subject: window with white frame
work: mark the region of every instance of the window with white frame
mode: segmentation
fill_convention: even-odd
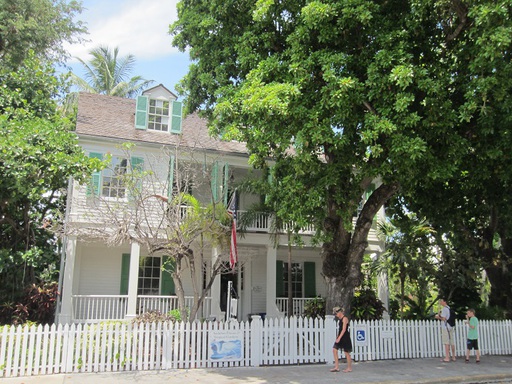
[[[291,263],[291,273],[292,293],[292,297],[297,298],[303,298],[303,271],[302,264],[298,263]],[[284,263],[283,274],[283,285],[284,297],[288,297],[288,290],[290,277],[288,271],[288,263]]]
[[[153,99],[149,99],[148,120],[148,129],[157,131],[168,132],[169,128],[169,117],[170,105],[169,101],[163,100]]]
[[[127,170],[127,159],[124,158],[112,157],[112,161],[110,167],[103,170],[102,174],[101,189],[101,194],[103,197],[122,198],[126,197],[126,189],[125,185],[124,180]]]
[[[142,258],[139,266],[138,289],[138,295],[159,295],[160,289],[161,263],[161,257],[152,257],[148,256]]]

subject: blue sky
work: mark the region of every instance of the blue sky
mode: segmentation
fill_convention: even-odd
[[[88,41],[84,44],[66,45],[72,57],[78,57],[87,62],[90,58],[89,51],[100,45],[106,45],[111,48],[119,47],[119,56],[125,56],[131,54],[135,56],[136,61],[132,76],[139,75],[146,79],[155,81],[154,85],[161,83],[174,93],[176,83],[187,73],[189,62],[188,53],[182,53],[172,46],[172,38],[168,33],[169,25],[177,20],[176,4],[179,0],[84,0],[82,2],[84,10],[78,18],[86,23],[89,34],[84,36]],[[83,67],[76,59],[71,59],[68,64],[79,77],[84,75]]]

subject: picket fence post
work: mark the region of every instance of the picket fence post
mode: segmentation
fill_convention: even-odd
[[[252,315],[251,318],[252,320],[250,324],[251,336],[251,366],[255,367],[259,367],[261,364],[261,351],[262,345],[261,341],[262,333],[262,321],[261,316],[257,315]]]
[[[332,346],[335,340],[336,336],[336,323],[333,315],[326,315],[325,318],[324,336],[325,344],[324,342],[325,348],[325,359],[327,364],[334,364],[334,359],[332,351]]]

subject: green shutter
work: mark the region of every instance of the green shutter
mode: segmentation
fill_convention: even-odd
[[[272,186],[274,181],[273,182],[272,168],[268,168],[267,171],[267,183],[270,185],[268,186]],[[263,200],[262,202],[266,204],[269,204],[269,196],[266,194],[265,194],[262,200]]]
[[[228,202],[228,198],[229,176],[229,164],[227,163],[225,163],[224,168],[223,192],[223,196],[224,204],[225,205],[227,206]]]
[[[172,101],[172,105],[171,126],[171,133],[181,133],[182,131],[182,102],[174,101]]]
[[[174,282],[171,275],[168,271],[162,269],[161,276],[161,295],[175,295],[175,287]],[[167,256],[162,257],[162,268],[165,264],[167,270],[174,268],[175,262],[174,260]]]
[[[144,159],[140,157],[132,157],[131,160],[131,166],[132,172],[136,172],[138,173],[142,172],[143,169]]]
[[[148,115],[148,100],[149,100],[147,96],[138,96],[136,100],[135,124],[135,128],[145,130],[147,129]]]
[[[128,293],[129,278],[130,260],[130,254],[122,254],[121,276],[120,285],[120,294],[123,295],[127,295]]]
[[[312,297],[316,297],[316,281],[315,266],[315,262],[304,262],[304,294],[306,298]]]
[[[101,192],[101,171],[96,171],[98,172],[93,172],[91,176],[91,181],[89,185],[87,186],[86,195],[88,196],[92,196],[94,195],[99,196]],[[89,155],[90,158],[96,158],[100,160],[103,160],[103,156],[101,153],[97,153],[91,152]]]
[[[132,157],[130,161],[131,163],[131,172],[133,177],[132,181],[134,182],[134,188],[136,192],[137,190],[139,194],[142,189],[142,174],[144,163],[144,159],[140,157]]]
[[[219,170],[218,162],[214,162],[212,168],[211,188],[214,202],[217,202],[218,196],[218,168]]]
[[[283,284],[284,278],[284,263],[285,262],[277,260],[279,261],[276,261],[276,297],[283,297],[284,295],[284,288]]]
[[[175,159],[174,155],[171,155],[170,157],[169,164],[169,168],[168,177],[169,181],[168,190],[168,198],[170,199],[172,198],[174,179],[175,163]]]

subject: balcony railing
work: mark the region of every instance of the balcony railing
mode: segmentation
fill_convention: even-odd
[[[251,224],[250,224],[244,229],[248,232],[261,232],[268,233],[272,230],[274,230],[272,227],[272,216],[266,213],[261,213],[254,213],[250,214],[255,217],[254,218]],[[314,234],[315,231],[313,225],[309,225],[300,230],[299,233],[304,234]],[[248,212],[243,210],[238,210],[237,213],[238,217],[241,218]],[[286,232],[288,225],[285,225],[281,232]]]
[[[94,322],[113,320],[122,320],[126,317],[128,306],[128,295],[73,295],[72,299],[73,303],[73,315],[75,323]],[[137,297],[137,314],[141,314],[153,310],[157,310],[163,313],[167,313],[171,310],[178,308],[178,301],[177,296],[141,296]],[[211,313],[211,297],[206,298],[197,314],[196,318],[207,318]],[[190,309],[193,304],[193,297],[185,296],[185,306]]]

